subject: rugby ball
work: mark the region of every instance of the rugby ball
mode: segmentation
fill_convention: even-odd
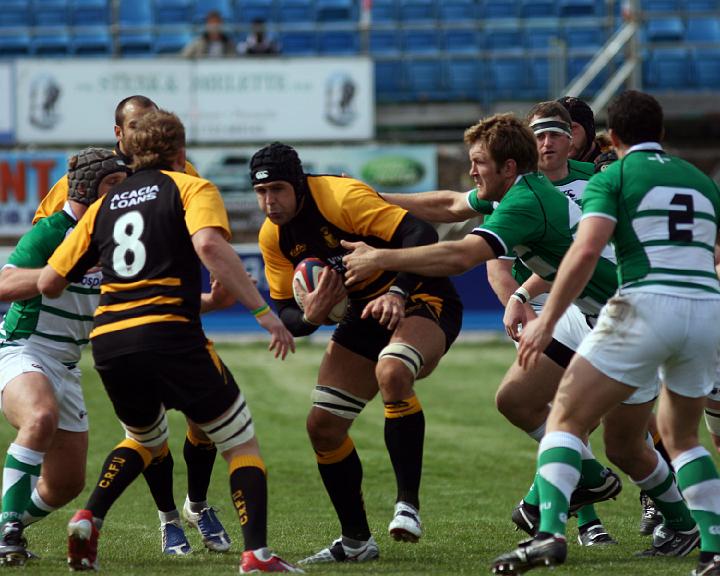
[[[315,258],[308,258],[303,260],[296,266],[293,276],[293,292],[295,300],[301,310],[304,309],[303,299],[306,294],[315,290],[319,281],[320,274],[327,266],[322,260]],[[331,309],[325,322],[327,324],[337,324],[343,319],[347,310],[348,300],[347,295]]]

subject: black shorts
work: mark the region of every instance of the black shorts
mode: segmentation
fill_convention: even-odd
[[[416,316],[427,318],[435,322],[445,334],[445,353],[449,349],[461,330],[463,308],[459,297],[451,281],[446,278],[425,279],[410,295],[407,301],[405,311],[406,318]],[[361,319],[361,314],[369,300],[351,300],[349,311],[332,335],[332,340],[353,352],[376,363],[379,353],[389,342],[393,332],[381,325],[373,318]]]
[[[104,359],[95,365],[118,417],[125,424],[132,427],[150,426],[157,418],[161,405],[179,410],[196,423],[202,424],[216,419],[229,409],[240,393],[234,378],[215,352],[210,343],[204,347],[199,347],[181,354],[167,353],[156,350]]]

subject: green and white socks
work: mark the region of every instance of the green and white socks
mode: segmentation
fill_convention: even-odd
[[[45,454],[13,443],[8,448],[3,471],[2,502],[2,512],[0,516],[0,525],[12,521],[21,521],[23,515],[29,504],[39,478],[44,455]]]
[[[539,492],[541,517],[539,531],[559,536],[564,536],[566,528],[570,498],[581,477],[583,444],[580,438],[565,432],[549,432],[543,438],[540,443],[535,481]]]
[[[720,478],[710,455],[704,447],[698,446],[680,454],[672,462],[677,475],[677,482],[687,503],[688,507],[700,530],[701,536],[701,552],[720,553]]]
[[[639,480],[632,479],[653,501],[662,514],[666,525],[674,530],[685,531],[693,529],[695,523],[681,495],[674,477],[669,467],[658,451],[652,448],[656,455],[657,463],[655,470],[646,478]]]

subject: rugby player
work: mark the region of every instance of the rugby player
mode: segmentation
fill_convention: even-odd
[[[568,96],[557,99],[561,105],[566,108],[572,119],[572,144],[569,158],[585,162],[590,162],[594,164],[596,172],[602,170],[617,159],[617,154],[611,147],[604,144],[603,139],[596,134],[594,113],[588,104],[579,98]]]
[[[229,465],[231,493],[242,527],[245,543],[240,572],[294,572],[298,571],[267,549],[267,487],[265,471],[248,406],[235,381],[203,333],[199,315],[203,306],[200,294],[200,261],[224,288],[252,312],[260,325],[271,334],[270,349],[283,358],[295,347],[292,337],[262,298],[228,241],[231,231],[218,189],[210,182],[181,173],[185,163],[185,131],[178,117],[165,111],[151,111],[140,118],[126,144],[134,174],[101,201],[92,206],[81,223],[51,257],[37,283],[42,294],[54,297],[99,260],[102,273],[101,297],[90,336],[96,367],[127,436],[108,456],[85,508],[75,513],[68,526],[69,539],[68,562],[74,570],[97,569],[97,542],[104,517],[125,488],[162,452],[168,437],[165,407],[179,409],[213,441]]]
[[[362,466],[349,431],[355,419],[379,391],[385,408],[385,441],[396,477],[397,491],[394,514],[387,530],[395,540],[417,542],[422,534],[419,491],[421,478],[425,422],[423,409],[414,389],[415,380],[431,373],[455,339],[461,327],[462,306],[452,284],[447,278],[429,279],[407,274],[378,273],[355,285],[349,292],[349,310],[334,332],[322,361],[307,423],[321,478],[340,521],[341,536],[328,546],[300,563],[363,561],[375,559],[380,554],[369,527],[362,496]],[[331,308],[344,296],[341,241],[364,239],[377,246],[395,247],[428,245],[438,239],[434,229],[397,206],[385,202],[367,185],[353,178],[305,174],[295,149],[275,142],[256,152],[251,161],[251,177],[260,207],[267,217],[258,236],[271,296],[279,310],[279,316],[295,337],[313,333],[326,319]],[[304,311],[294,302],[292,281],[294,266],[307,257],[320,258],[330,266],[321,275],[317,288],[304,297]]]
[[[182,512],[183,518],[198,530],[207,549],[217,552],[226,552],[231,546],[230,538],[219,519],[215,510],[207,501],[207,493],[217,451],[215,447],[198,427],[189,421],[183,452],[188,472],[188,490]],[[143,474],[156,504],[160,521],[161,547],[163,553],[171,555],[188,555],[192,550],[180,522],[180,516],[175,503],[173,491],[173,474],[174,460],[169,449],[155,458],[151,464],[144,470]],[[116,140],[114,153],[128,165],[133,161],[127,150],[127,141],[134,131],[139,120],[148,113],[158,109],[157,104],[145,96],[133,95],[121,100],[116,107],[114,132]],[[66,174],[52,187],[37,209],[33,223],[62,209],[67,197],[68,182]],[[199,176],[194,166],[186,159],[183,172],[192,176]]]
[[[607,454],[658,503],[671,499],[684,509],[683,497],[698,525],[682,532],[663,527],[655,530],[654,539],[666,547],[692,549],[699,538],[702,551],[694,575],[720,574],[720,499],[720,478],[709,454],[698,442],[698,426],[706,399],[714,383],[720,328],[713,320],[720,312],[720,288],[714,262],[720,216],[720,191],[711,179],[691,165],[665,153],[659,143],[663,134],[663,110],[652,96],[629,90],[616,97],[608,108],[609,135],[621,159],[590,181],[583,196],[583,215],[576,238],[559,269],[543,313],[525,327],[520,340],[520,364],[531,367],[551,337],[554,324],[590,278],[605,244],[612,239],[618,256],[619,291],[604,307],[595,330],[585,339],[563,377],[550,414],[538,456],[538,482],[541,516],[539,531],[535,538],[493,561],[494,573],[518,574],[536,566],[564,563],[567,551],[564,535],[570,496],[581,474],[582,436],[604,416],[607,430],[622,431],[623,441],[610,443]],[[673,476],[664,460],[644,442],[647,425],[659,387],[658,368],[662,371],[663,389],[657,416],[658,425],[672,462],[682,494],[672,489]],[[617,411],[617,405],[635,397],[635,410]]]
[[[51,300],[38,294],[37,283],[42,268],[53,252],[94,201],[127,177],[130,168],[110,150],[89,148],[70,158],[68,174],[69,189],[63,210],[41,221],[22,237],[0,273],[0,299],[13,302],[0,327],[0,389],[2,396],[2,410],[9,423],[19,431],[7,450],[3,472],[2,511],[0,518],[0,565],[21,565],[32,555],[27,551],[23,529],[74,499],[84,488],[88,439],[88,422],[77,364],[91,328],[93,314],[99,299],[101,276],[99,271],[90,270],[70,286],[59,300]]]
[[[373,248],[361,242],[343,244],[353,252],[344,258],[347,269],[346,278],[349,286],[381,270],[393,270],[431,275],[459,274],[479,264],[514,251],[539,279],[540,290],[527,296],[536,296],[546,290],[572,241],[574,228],[580,217],[580,208],[557,189],[541,174],[535,172],[538,160],[536,141],[531,131],[512,115],[496,115],[468,129],[465,135],[466,142],[470,147],[471,173],[477,185],[476,196],[482,201],[497,202],[496,208],[483,224],[460,241],[443,242],[421,249],[390,250]],[[670,542],[681,541],[688,547],[668,544],[663,537],[654,538],[650,554],[681,555],[689,552],[697,541],[697,529],[686,507],[673,499],[675,489],[660,493],[656,502],[665,517],[667,533],[674,532]],[[582,444],[582,484],[573,495],[572,508],[613,497],[621,488],[619,477],[606,469],[595,459],[587,446]],[[614,264],[606,258],[599,258],[588,283],[574,302],[589,319],[598,315],[601,307],[618,287]],[[623,444],[622,429],[611,424],[605,427],[606,450],[611,460],[615,454],[608,450],[608,444]],[[640,396],[626,399],[626,404],[613,412],[622,415],[636,411],[635,403],[647,401]],[[552,337],[543,351],[542,359],[546,358],[548,347],[553,345]],[[674,480],[669,473],[668,485],[674,488]],[[654,457],[656,450],[646,447]]]

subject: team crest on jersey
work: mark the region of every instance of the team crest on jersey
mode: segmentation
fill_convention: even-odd
[[[333,236],[328,227],[321,227],[320,231],[326,244],[330,248],[335,248],[339,246],[339,241]]]
[[[292,258],[296,257],[307,249],[307,245],[305,244],[297,244],[291,249],[290,254]]]

